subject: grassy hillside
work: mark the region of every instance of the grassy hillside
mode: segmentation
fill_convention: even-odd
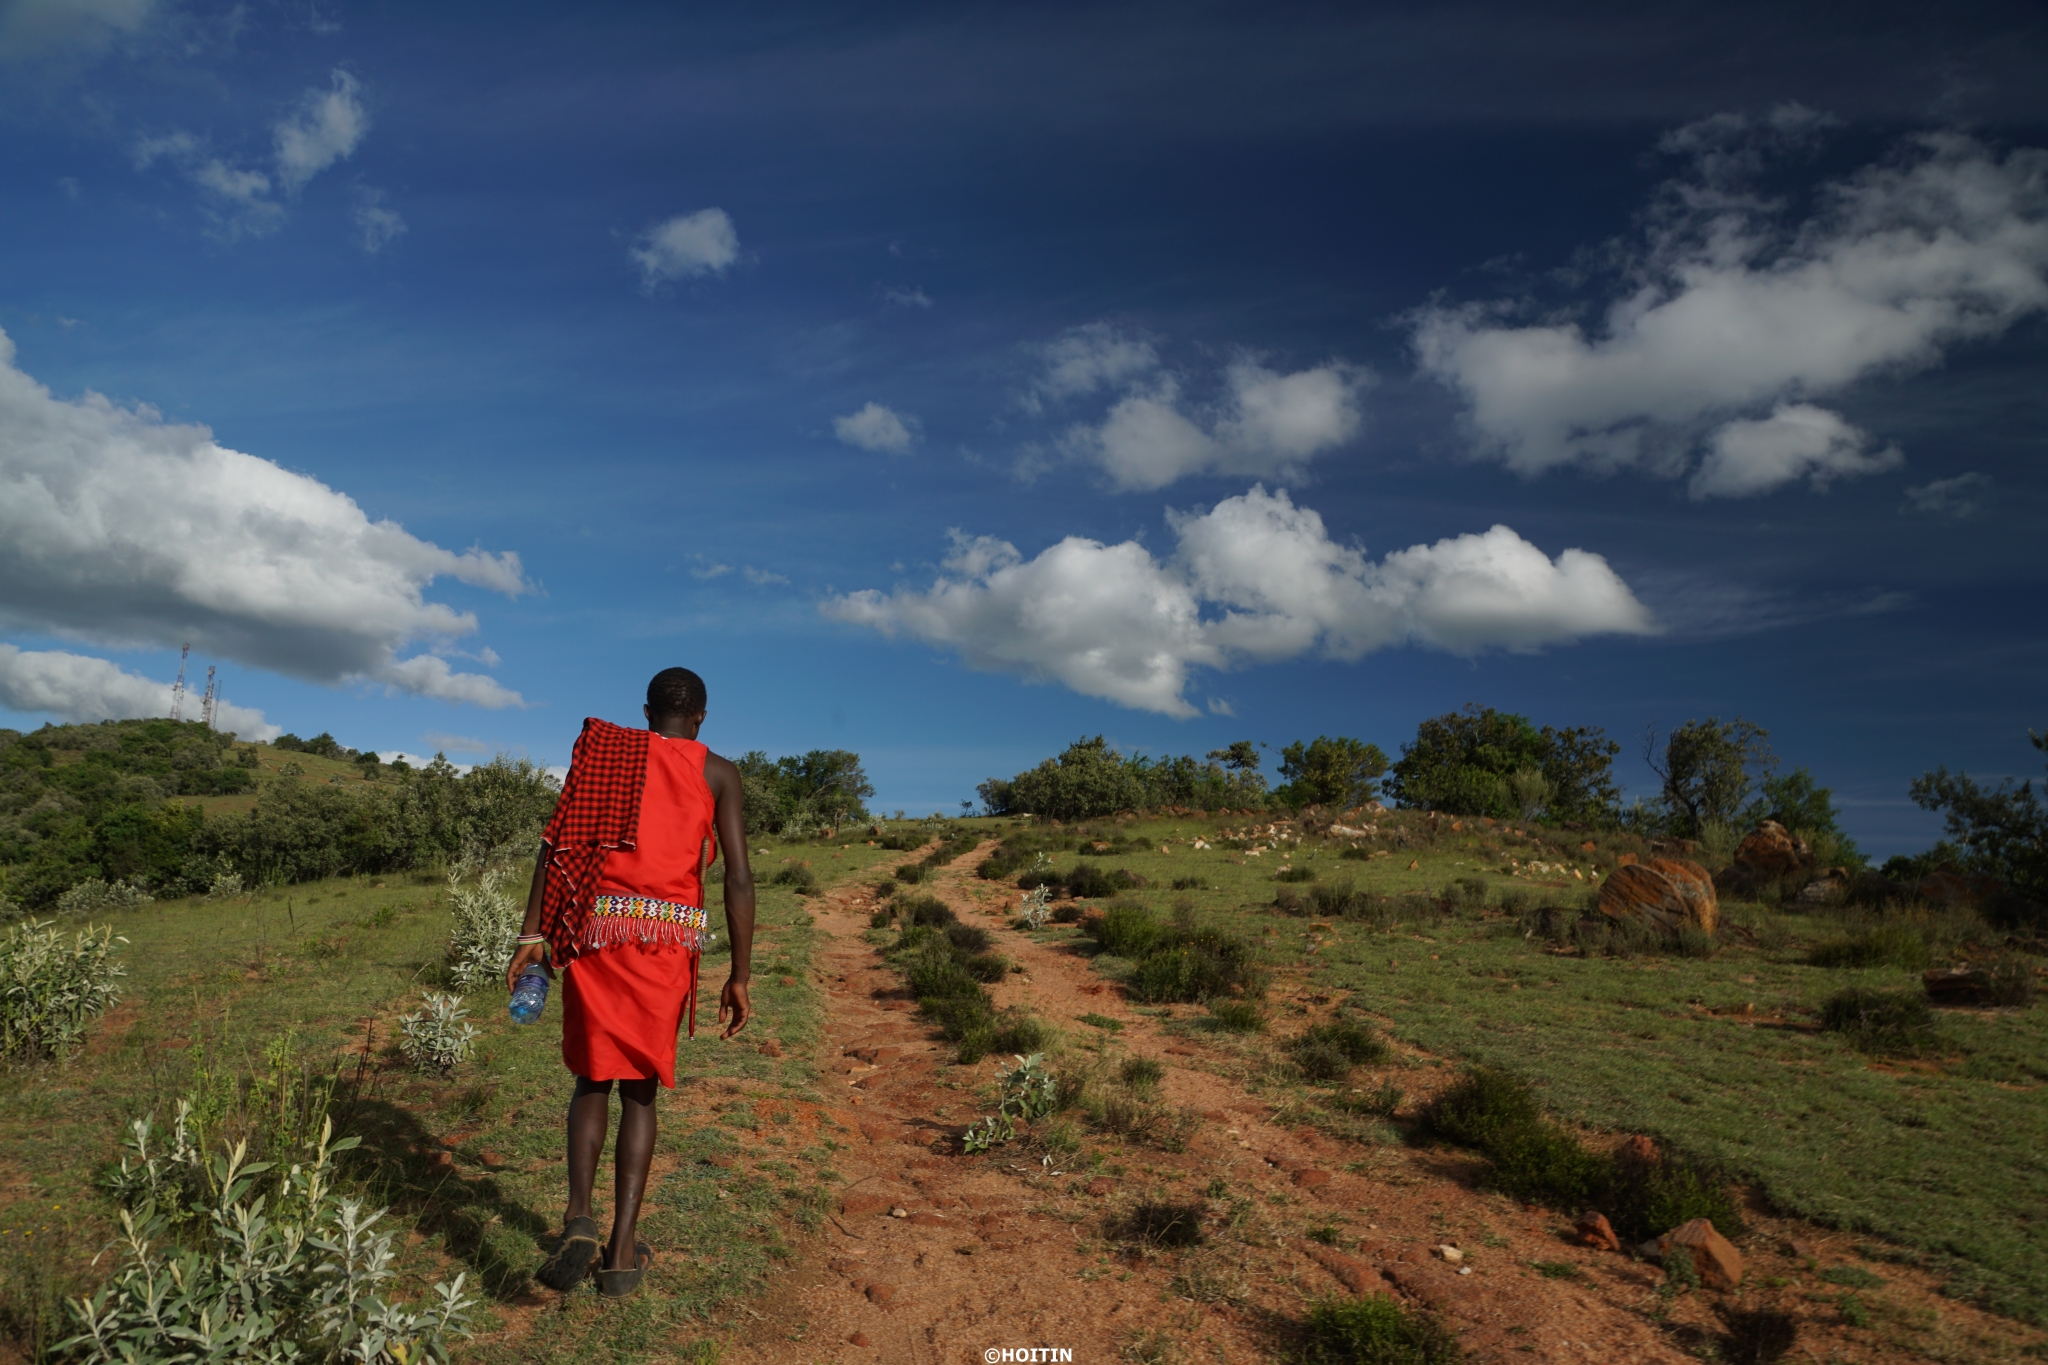
[[[1845,986],[1917,987],[1917,974],[1886,966],[1846,969],[1809,965],[1816,946],[1841,942],[1880,918],[1851,908],[1782,912],[1760,905],[1724,904],[1726,923],[1709,957],[1590,955],[1544,937],[1544,905],[1578,917],[1591,889],[1621,853],[1649,851],[1639,840],[1398,814],[1377,817],[1377,838],[1291,840],[1292,827],[1242,820],[1104,822],[1035,835],[1058,872],[1083,863],[1134,872],[1147,884],[1118,898],[1236,932],[1258,944],[1266,963],[1304,966],[1319,993],[1349,999],[1379,1017],[1394,1038],[1442,1057],[1498,1065],[1533,1080],[1556,1115],[1597,1132],[1648,1133],[1740,1172],[1781,1210],[1895,1243],[1892,1253],[1946,1270],[1954,1293],[2036,1323],[2048,1316],[2048,1228],[2033,1213],[2048,1206],[2048,1161],[2039,1142],[2048,1071],[2048,1010],[1943,1010],[1935,1046],[1917,1058],[1869,1058],[1817,1026],[1823,1000]],[[1961,910],[1929,919],[1893,915],[1955,951],[1979,956],[2012,946]],[[1341,914],[1317,914],[1312,895],[1347,888],[1355,893]],[[2044,944],[2018,943],[2039,979]],[[1099,957],[1100,968],[1121,977],[1133,964]],[[1199,1026],[1201,1011],[1183,1005],[1178,1012]]]
[[[807,862],[824,881],[859,871],[885,853],[866,847],[781,846],[763,841],[755,862],[761,886],[753,997],[759,1016],[739,1041],[716,1040],[715,997],[729,959],[723,949],[707,958],[697,1036],[683,1044],[683,1088],[665,1099],[657,1171],[665,1176],[642,1222],[655,1244],[692,1252],[665,1256],[647,1295],[612,1309],[580,1298],[538,1322],[518,1306],[564,1198],[560,1132],[570,1083],[559,1059],[559,1000],[535,1028],[510,1023],[502,988],[474,993],[467,1002],[482,1033],[477,1057],[445,1080],[412,1073],[392,1050],[397,1018],[441,980],[451,912],[438,872],[328,880],[221,901],[165,900],[110,916],[125,945],[125,999],[96,1025],[84,1050],[58,1063],[0,1068],[0,1332],[22,1349],[72,1330],[57,1301],[101,1282],[92,1260],[118,1232],[113,1207],[97,1186],[132,1118],[152,1111],[167,1120],[181,1095],[230,1110],[268,1093],[265,1079],[339,1077],[333,1110],[338,1128],[366,1139],[347,1167],[350,1180],[422,1235],[405,1249],[405,1275],[414,1282],[465,1272],[489,1294],[482,1335],[463,1355],[473,1360],[630,1360],[675,1341],[720,1304],[756,1290],[763,1272],[814,1219],[832,1179],[830,1139],[789,1145],[774,1126],[772,1099],[814,1097],[819,1006],[809,975],[811,933],[802,898],[769,880],[787,863]],[[698,1164],[701,1155],[744,1144],[773,1156],[751,1173]]]

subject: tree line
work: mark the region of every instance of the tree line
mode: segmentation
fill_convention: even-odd
[[[977,788],[986,811],[1074,819],[1148,808],[1299,810],[1313,805],[1340,812],[1376,799],[1419,810],[1698,837],[1706,827],[1774,816],[1797,828],[1839,833],[1831,795],[1802,767],[1780,777],[1764,731],[1744,719],[1692,721],[1672,732],[1650,758],[1663,783],[1658,796],[1625,806],[1611,772],[1621,746],[1597,727],[1540,727],[1524,715],[1475,706],[1425,720],[1394,761],[1376,744],[1342,735],[1292,743],[1280,752],[1280,785],[1269,787],[1262,771],[1261,746],[1245,739],[1200,759],[1120,753],[1101,736],[1079,739],[1061,753],[1010,779],[991,778]]]
[[[1599,727],[1542,727],[1523,715],[1472,705],[1423,721],[1393,761],[1375,744],[1345,735],[1294,742],[1280,751],[1280,786],[1267,786],[1260,745],[1245,739],[1196,759],[1119,752],[1101,736],[1080,738],[1060,753],[1011,778],[990,778],[977,788],[985,812],[1073,820],[1158,808],[1346,811],[1378,798],[1406,808],[1726,843],[1763,819],[1772,819],[1851,866],[1865,865],[1828,789],[1803,765],[1783,770],[1764,727],[1741,717],[1696,719],[1644,738],[1643,756],[1660,783],[1655,794],[1624,804],[1611,768],[1622,747]],[[2029,781],[1989,786],[1940,768],[1913,781],[1909,794],[1922,808],[1944,814],[1946,837],[1923,854],[1889,859],[1885,875],[1907,879],[1945,866],[1990,875],[2037,901],[2048,901],[2048,807]],[[2029,734],[2034,748],[2048,752],[2048,734]]]

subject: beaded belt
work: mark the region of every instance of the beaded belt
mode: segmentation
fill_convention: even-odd
[[[704,909],[677,902],[648,897],[600,894],[594,900],[582,941],[584,947],[598,949],[629,942],[679,945],[693,952],[700,951],[709,917]]]

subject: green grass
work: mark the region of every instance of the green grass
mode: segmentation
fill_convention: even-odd
[[[1758,1184],[1784,1212],[1893,1240],[1946,1278],[1951,1293],[2028,1321],[2048,1321],[2048,1223],[2025,1212],[2048,1206],[2048,1168],[2036,1141],[2048,1075],[2048,1011],[1937,1011],[1939,1047],[1905,1063],[1860,1054],[1844,1037],[1820,1031],[1822,1005],[1843,988],[1911,989],[1918,979],[1902,966],[1820,967],[1808,957],[1871,931],[1868,915],[1782,913],[1730,903],[1712,955],[1583,956],[1560,951],[1526,926],[1547,906],[1574,922],[1594,885],[1570,873],[1611,867],[1614,853],[1639,850],[1625,839],[1559,833],[1542,849],[1472,822],[1459,834],[1399,814],[1378,819],[1382,831],[1405,825],[1412,841],[1389,857],[1342,861],[1340,845],[1292,844],[1294,866],[1320,869],[1328,914],[1301,895],[1296,915],[1321,913],[1322,930],[1272,908],[1277,851],[1254,858],[1217,836],[1251,827],[1252,819],[1168,819],[1069,827],[1075,838],[1127,835],[1130,846],[1112,858],[1159,889],[1183,883],[1197,923],[1252,938],[1267,965],[1306,965],[1315,989],[1343,995],[1382,1020],[1389,1037],[1450,1061],[1488,1063],[1529,1079],[1554,1117],[1600,1131],[1657,1135]],[[1843,954],[1919,960],[1898,935]],[[1566,869],[1530,877],[1504,874],[1510,858]],[[1468,877],[1485,883],[1488,903],[1525,913],[1479,908]],[[1163,911],[1165,896],[1139,891],[1124,898]],[[1196,852],[1184,841],[1198,835],[1218,846]],[[1129,971],[1128,959],[1105,959],[1108,972]],[[1444,904],[1444,886],[1459,886],[1458,904]],[[1075,853],[1055,853],[1056,866],[1071,866]],[[1334,895],[1348,879],[1356,899]]]
[[[481,1032],[477,1057],[445,1081],[416,1076],[384,1056],[396,1016],[437,980],[449,919],[437,874],[313,883],[232,902],[162,901],[111,917],[127,944],[124,1000],[93,1027],[84,1051],[52,1065],[0,1069],[0,1318],[0,1338],[24,1347],[70,1334],[54,1300],[97,1285],[91,1259],[119,1230],[94,1178],[116,1156],[129,1119],[153,1109],[167,1121],[179,1096],[263,1073],[266,1051],[284,1037],[314,1071],[340,1069],[336,1127],[365,1137],[349,1174],[369,1199],[424,1235],[403,1254],[404,1275],[417,1282],[462,1271],[496,1300],[522,1294],[564,1200],[561,1125],[570,1083],[559,1059],[559,993],[539,1025],[520,1028],[506,1018],[503,990],[475,992],[466,1001]],[[730,960],[724,944],[705,960],[696,1039],[682,1042],[677,1093],[663,1096],[659,1160],[676,1164],[652,1189],[641,1227],[659,1256],[647,1292],[627,1305],[601,1305],[584,1293],[536,1319],[530,1334],[505,1335],[493,1312],[482,1314],[483,1338],[458,1350],[458,1359],[531,1362],[670,1359],[760,1285],[764,1269],[820,1223],[830,1185],[832,1129],[772,1121],[817,1098],[814,1054],[825,1015],[809,977],[816,933],[803,903],[788,886],[761,887],[753,983],[754,1020],[739,1040],[717,1040],[716,997]],[[806,860],[824,882],[860,874],[888,853],[867,847],[783,846],[755,840],[757,879]],[[700,1162],[719,1149],[752,1154],[727,1170]],[[712,923],[723,927],[714,874]],[[780,1044],[780,1060],[760,1050],[769,1038]],[[608,1205],[609,1175],[600,1173],[601,1202]]]

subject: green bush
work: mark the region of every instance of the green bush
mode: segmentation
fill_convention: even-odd
[[[1127,958],[1140,958],[1156,944],[1165,931],[1151,913],[1140,906],[1125,904],[1111,904],[1098,919],[1090,920],[1091,935],[1104,952]]]
[[[896,880],[908,884],[919,884],[926,880],[930,869],[921,862],[902,865],[895,870],[894,876]]]
[[[921,895],[897,901],[897,909],[906,927],[923,926],[942,928],[958,923],[956,913],[943,902],[932,896]]]
[[[1223,1031],[1237,1033],[1255,1033],[1263,1030],[1266,1025],[1265,1012],[1254,1000],[1212,999],[1208,1005],[1208,1018],[1205,1022],[1211,1027]]]
[[[1331,1046],[1337,1050],[1353,1065],[1375,1064],[1386,1060],[1389,1054],[1388,1045],[1370,1024],[1354,1018],[1339,1018],[1329,1022],[1311,1026],[1295,1042],[1295,1046]]]
[[[1426,1311],[1408,1308],[1387,1295],[1377,1294],[1362,1297],[1327,1300],[1312,1306],[1306,1321],[1302,1365],[1455,1365],[1462,1357],[1454,1334]]]
[[[786,865],[777,870],[768,880],[770,885],[790,886],[798,895],[809,896],[818,894],[820,887],[816,874],[808,865],[798,862]]]
[[[1287,1048],[1304,1077],[1313,1082],[1335,1082],[1346,1078],[1354,1066],[1384,1061],[1390,1050],[1369,1024],[1351,1019],[1340,1019],[1329,1023],[1314,1025],[1288,1043]]]
[[[1243,941],[1213,930],[1173,931],[1167,934],[1141,960],[1125,986],[1132,999],[1145,1003],[1193,1003],[1256,988],[1258,978],[1250,959],[1250,949]]]
[[[1724,1235],[1736,1236],[1744,1225],[1723,1171],[1670,1151],[1650,1160],[1636,1158],[1626,1146],[1610,1156],[1597,1155],[1545,1118],[1528,1084],[1493,1068],[1476,1068],[1423,1109],[1424,1126],[1441,1138],[1478,1149],[1491,1163],[1485,1179],[1489,1186],[1514,1197],[1571,1211],[1598,1207],[1624,1237],[1641,1241],[1697,1217],[1709,1217]]]
[[[1284,868],[1276,874],[1274,880],[1281,883],[1302,883],[1316,881],[1317,873],[1313,868],[1303,866]]]
[[[1127,1086],[1134,1090],[1143,1091],[1155,1087],[1164,1078],[1165,1066],[1155,1058],[1145,1057],[1129,1057],[1119,1067],[1119,1079]]]
[[[1934,1043],[1933,1021],[1930,1007],[1922,991],[1915,989],[1892,991],[1855,987],[1839,991],[1824,1003],[1821,1018],[1823,1031],[1841,1034],[1856,1050],[1883,1055],[1910,1055],[1926,1049]]]
[[[1205,1209],[1201,1203],[1146,1199],[1109,1220],[1109,1233],[1115,1240],[1135,1242],[1154,1247],[1189,1247],[1199,1245],[1205,1240],[1202,1224]]]
[[[31,919],[0,930],[0,1058],[35,1060],[51,1058],[77,1041],[90,1022],[120,997],[118,981],[126,971],[114,959],[115,945],[128,942],[115,936],[110,926],[90,926],[68,936],[52,923]]]
[[[952,921],[942,927],[949,942],[955,947],[968,954],[979,954],[987,952],[993,945],[993,940],[988,931],[978,926],[972,926]]]
[[[1294,1062],[1304,1079],[1316,1083],[1332,1083],[1342,1081],[1350,1075],[1353,1065],[1342,1049],[1327,1043],[1298,1039],[1290,1049]]]
[[[1932,950],[1918,927],[1908,921],[1890,921],[1849,937],[1816,946],[1809,955],[1811,965],[1828,968],[1860,968],[1891,967],[1910,972],[1920,972],[1932,965]]]
[[[386,1296],[394,1279],[397,1233],[377,1230],[383,1210],[370,1211],[336,1189],[335,1157],[358,1144],[354,1137],[331,1142],[332,1122],[288,1159],[250,1163],[241,1144],[209,1159],[191,1139],[188,1101],[182,1104],[166,1151],[150,1118],[135,1122],[113,1187],[122,1202],[121,1264],[110,1285],[72,1307],[80,1332],[57,1348],[71,1358],[106,1365],[165,1365],[191,1361],[447,1362],[449,1338],[469,1335],[468,1316],[478,1301],[464,1292],[464,1276],[434,1286],[433,1303],[416,1309]]]

